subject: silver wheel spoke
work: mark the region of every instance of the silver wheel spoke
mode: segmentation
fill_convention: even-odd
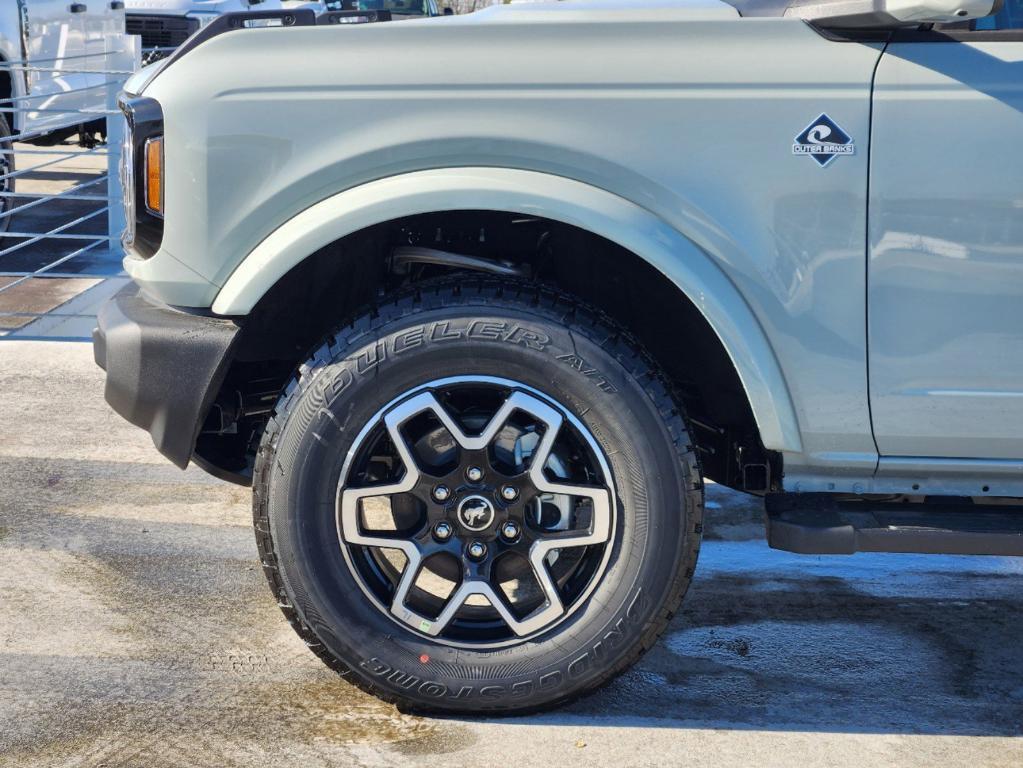
[[[530,478],[537,491],[591,499],[593,514],[589,531],[568,531],[553,533],[535,541],[530,548],[529,559],[534,575],[545,594],[547,605],[537,611],[547,621],[547,615],[556,612],[560,614],[563,610],[559,595],[545,563],[548,554],[557,549],[592,545],[606,542],[610,539],[611,525],[610,493],[607,489],[558,483],[549,481],[544,471],[562,422],[562,417],[558,412],[542,403],[538,403],[543,410],[535,415],[545,421],[547,428],[533,457],[530,469]]]
[[[420,472],[409,447],[401,433],[401,428],[403,424],[426,409],[437,405],[434,397],[427,392],[396,407],[384,415],[384,422],[391,440],[402,461],[405,471],[401,481],[395,484],[357,489],[342,488],[340,499],[340,528],[342,537],[350,543],[370,547],[398,549],[406,556],[406,563],[390,606],[391,613],[407,624],[430,634],[437,634],[440,630],[429,632],[430,620],[417,614],[406,607],[406,599],[421,569],[423,558],[419,546],[413,540],[396,537],[367,535],[362,531],[359,519],[360,502],[367,498],[390,496],[410,492],[420,480]]]
[[[480,595],[486,598],[517,637],[528,635],[545,625],[562,614],[563,610],[560,599],[555,595],[557,602],[538,609],[522,620],[517,619],[507,605],[505,601],[489,583],[482,581],[470,581],[462,584],[451,597],[436,621],[438,632],[443,630],[470,596]]]

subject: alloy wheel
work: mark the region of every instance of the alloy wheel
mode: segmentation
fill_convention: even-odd
[[[486,377],[459,377],[432,382],[402,395],[379,411],[358,435],[346,459],[337,491],[337,524],[340,546],[356,581],[377,608],[401,624],[433,640],[456,646],[483,647],[513,644],[560,624],[585,601],[604,573],[615,531],[615,496],[607,462],[594,437],[566,408],[539,392],[515,381]]]

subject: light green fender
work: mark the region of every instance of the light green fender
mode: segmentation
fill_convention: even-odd
[[[376,224],[401,217],[443,210],[496,210],[543,217],[574,225],[610,240],[644,258],[674,282],[701,311],[726,348],[745,389],[764,444],[768,449],[797,453],[801,451],[800,437],[788,389],[764,332],[743,297],[712,259],[684,236],[644,208],[599,188],[566,178],[530,171],[482,167],[427,170],[381,179],[341,192],[308,208],[270,234],[241,263],[221,288],[212,307],[220,315],[246,315],[277,281],[310,254],[337,239]]]

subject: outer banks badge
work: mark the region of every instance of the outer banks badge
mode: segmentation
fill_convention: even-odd
[[[821,114],[795,138],[792,148],[793,155],[807,155],[812,157],[822,168],[830,163],[839,155],[852,155],[855,151],[855,146],[852,138],[825,114]]]

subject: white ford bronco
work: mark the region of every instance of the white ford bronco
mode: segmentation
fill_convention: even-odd
[[[356,26],[300,10],[223,16],[126,86],[126,268],[135,282],[101,312],[94,346],[112,408],[147,431],[168,459],[253,488],[255,529],[263,569],[286,617],[314,652],[353,683],[406,707],[474,713],[523,711],[563,703],[612,679],[654,644],[692,580],[704,522],[704,479],[765,497],[770,546],[802,553],[877,551],[1023,555],[1023,43],[1018,0],[613,1],[507,5],[466,16]]]

